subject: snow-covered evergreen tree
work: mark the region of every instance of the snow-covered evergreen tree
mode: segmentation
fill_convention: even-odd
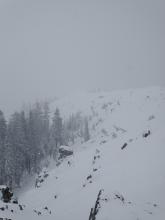
[[[50,133],[50,123],[49,114],[50,114],[48,102],[44,102],[43,105],[43,117],[42,115],[43,121],[43,127],[42,142],[43,147],[45,156],[49,155],[50,153],[49,139]]]
[[[5,161],[5,144],[7,131],[7,127],[5,118],[3,113],[0,109],[0,184],[3,184],[5,180],[5,171],[4,173],[5,169],[4,171],[5,167],[4,168]]]
[[[51,144],[52,154],[55,159],[58,153],[58,149],[61,144],[62,146],[63,140],[62,136],[63,132],[62,118],[61,118],[59,109],[57,108],[54,114],[53,120],[51,128],[51,141],[50,139]]]
[[[7,145],[6,152],[7,158],[6,169],[8,173],[7,172],[8,177],[10,174],[10,179],[12,176],[12,182],[17,186],[21,185],[20,184],[21,177],[25,168],[25,161],[24,159],[25,155],[26,141],[24,132],[23,128],[22,119],[22,114],[17,112],[13,114],[9,122],[8,126]]]
[[[90,138],[89,129],[88,125],[88,121],[86,117],[84,123],[84,141],[88,141]]]

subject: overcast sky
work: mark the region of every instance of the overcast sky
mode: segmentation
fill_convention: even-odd
[[[142,87],[156,85],[165,85],[165,0],[0,0],[0,108],[6,112],[10,112],[20,107],[22,103],[44,98],[64,95],[81,90],[92,90],[98,88],[109,90],[116,89]]]

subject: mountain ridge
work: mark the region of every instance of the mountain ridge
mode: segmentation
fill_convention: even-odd
[[[26,192],[20,195],[19,202],[25,206],[23,211],[21,211],[11,204],[9,209],[14,209],[13,214],[8,210],[0,211],[0,216],[17,220],[26,219],[37,219],[80,220],[89,219],[91,208],[94,208],[97,200],[98,194],[101,190],[97,215],[95,216],[97,220],[107,220],[111,219],[118,220],[149,220],[154,219],[159,220],[163,220],[165,216],[165,211],[164,185],[165,181],[164,156],[165,151],[164,146],[165,138],[164,134],[165,126],[165,88],[148,88],[143,89],[112,92],[77,95],[73,97],[58,100],[51,104],[52,112],[57,106],[60,110],[62,117],[66,118],[81,111],[81,114],[87,116],[89,120],[90,140],[82,143],[78,141],[71,147],[74,151],[74,155],[66,158],[59,166],[52,169],[46,168],[48,176],[42,184],[40,188],[33,187]]]

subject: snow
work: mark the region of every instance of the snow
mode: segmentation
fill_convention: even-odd
[[[0,190],[7,188],[6,187],[6,185],[0,185]]]
[[[49,175],[42,184],[40,188],[31,187],[31,189],[21,194],[19,198],[19,203],[25,205],[24,210],[20,212],[18,205],[10,204],[8,210],[0,211],[0,217],[10,218],[14,220],[35,220],[40,219],[77,220],[82,220],[89,219],[90,210],[95,204],[99,190],[103,189],[100,202],[100,208],[96,220],[107,220],[111,219],[116,220],[165,220],[165,162],[164,158],[165,152],[165,137],[164,133],[165,129],[165,88],[149,88],[145,89],[111,92],[86,93],[59,100],[51,104],[52,111],[58,106],[63,116],[66,118],[73,113],[79,111],[90,118],[90,128],[91,138],[88,142],[72,146],[75,155],[67,157],[60,166],[53,169],[48,170]],[[142,135],[149,130],[152,133],[145,138]],[[115,196],[120,195],[124,197],[124,202]],[[121,148],[125,142],[128,145],[122,150]],[[10,213],[12,208],[15,213]],[[4,204],[0,202],[0,208]],[[70,160],[70,165],[67,164]]]
[[[60,148],[67,151],[73,151],[73,149],[71,147],[62,145],[61,144]]]

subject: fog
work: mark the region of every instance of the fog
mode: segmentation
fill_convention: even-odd
[[[22,103],[31,102],[38,99],[52,98],[56,96],[62,96],[82,90],[94,90],[98,88],[105,90],[132,88],[151,86],[165,86],[165,14],[164,12],[165,4],[164,0],[71,0],[0,0],[0,108],[8,114],[16,109],[21,107]]]

